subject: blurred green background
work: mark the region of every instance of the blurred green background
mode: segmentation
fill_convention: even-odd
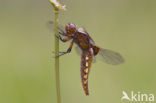
[[[67,12],[61,11],[59,16],[60,24],[65,24],[71,22],[76,24],[80,27],[85,27],[98,46],[120,52],[126,60],[125,64],[117,66],[109,65],[98,61],[92,65],[89,81],[89,87],[90,95],[86,97],[81,85],[80,74],[80,58],[73,49],[71,54],[68,54],[60,58],[60,73],[61,93],[62,103],[121,103],[122,90],[129,92],[131,91],[145,93],[152,93],[156,95],[156,21],[156,0],[65,0],[60,2],[67,5]],[[56,103],[56,95],[54,61],[52,51],[54,51],[54,33],[47,29],[47,22],[50,20],[54,20],[53,9],[48,0],[0,0],[0,103]],[[70,42],[68,43],[60,43],[60,51],[65,51],[68,47]]]

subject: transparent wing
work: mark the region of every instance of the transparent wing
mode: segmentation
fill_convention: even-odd
[[[82,54],[82,50],[77,46],[76,45],[75,50],[78,55],[81,55]],[[92,63],[95,63],[96,61],[96,57],[94,55],[93,58]]]
[[[81,55],[82,54],[82,50],[77,46],[76,45],[75,50],[78,55]]]
[[[54,26],[54,22],[52,21],[48,21],[47,23],[46,21],[46,26],[50,32],[54,32],[54,28],[55,30]],[[65,31],[64,29],[65,27],[60,24],[59,23],[59,28],[57,29]]]
[[[124,59],[120,54],[111,50],[100,48],[100,50],[96,57],[101,60],[105,62],[106,63],[114,65],[118,65],[119,64],[124,63],[125,60]]]

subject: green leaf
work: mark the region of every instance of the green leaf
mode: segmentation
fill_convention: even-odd
[[[61,4],[56,0],[49,0],[51,4],[52,4],[55,9],[59,9],[66,10],[66,6]]]

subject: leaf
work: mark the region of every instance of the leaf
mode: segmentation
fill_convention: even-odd
[[[59,9],[66,10],[66,6],[61,4],[56,0],[49,0],[52,5],[53,5],[55,9]]]

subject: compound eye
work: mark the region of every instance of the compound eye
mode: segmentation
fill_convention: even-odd
[[[66,24],[66,29],[67,33],[71,33],[70,34],[74,33],[76,29],[76,25],[71,23],[70,24]]]
[[[76,29],[76,25],[74,24],[70,24],[70,27],[72,31],[75,31]]]
[[[76,28],[76,25],[74,24],[70,24],[71,28]]]

